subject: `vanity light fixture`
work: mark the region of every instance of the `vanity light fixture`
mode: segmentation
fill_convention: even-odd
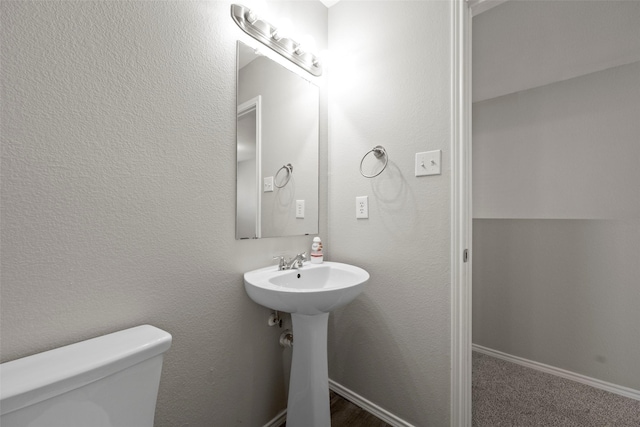
[[[305,52],[299,43],[285,36],[279,35],[278,28],[274,26],[266,21],[262,20],[252,11],[248,8],[244,6],[236,4],[231,4],[231,14],[232,18],[243,31],[289,60],[315,76],[320,76],[322,73],[322,68],[317,56],[309,52]]]

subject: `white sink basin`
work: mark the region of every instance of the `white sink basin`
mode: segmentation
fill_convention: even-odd
[[[369,278],[369,274],[361,268],[336,262],[325,262],[321,264],[313,264],[306,262],[300,269],[280,271],[275,265],[245,273],[244,278],[246,292],[252,300],[259,304],[275,310],[291,313],[294,340],[286,422],[287,427],[327,427],[331,425],[330,414],[327,354],[327,337],[329,312],[350,302],[363,291],[363,286]]]
[[[244,274],[245,289],[250,298],[257,303],[269,308],[280,311],[308,315],[315,315],[329,312],[350,302],[363,291],[363,286],[369,278],[369,274],[364,270],[358,267],[346,264],[334,262],[325,262],[321,264],[312,264],[306,261],[303,267],[299,269],[280,271],[276,265],[252,271]]]

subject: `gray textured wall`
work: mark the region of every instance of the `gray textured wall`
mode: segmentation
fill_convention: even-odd
[[[640,298],[638,279],[640,275],[640,220],[494,219],[477,219],[473,221],[474,235],[473,342],[486,347],[640,391],[640,376],[638,372],[638,359],[640,355],[640,335],[638,331]]]
[[[173,346],[166,356],[156,416],[157,426],[261,426],[286,406],[285,384],[286,358],[278,344],[279,330],[267,327],[268,310],[250,301],[243,290],[242,272],[269,264],[274,253],[295,253],[310,247],[311,237],[235,241],[235,81],[236,39],[248,40],[229,16],[229,2],[83,2],[57,2],[1,1],[2,116],[2,245],[1,358],[5,361],[143,323],[163,328],[174,336]],[[298,22],[315,37],[320,48],[326,48],[327,10],[320,2],[279,2],[269,5],[274,16]],[[326,171],[326,90],[321,78],[321,161]],[[326,234],[326,178],[321,179],[321,233]]]
[[[477,102],[622,65],[640,61],[640,47],[638,43],[638,23],[640,19],[640,3],[636,1],[617,0],[597,1],[550,1],[546,2],[521,0],[506,2],[473,18],[473,101]]]
[[[174,334],[174,345],[166,356],[156,419],[157,426],[262,425],[284,407],[287,358],[277,344],[278,331],[265,326],[269,311],[254,304],[244,294],[242,272],[271,263],[271,255],[308,249],[310,237],[235,241],[235,40],[248,40],[229,18],[229,2],[2,2],[2,357],[4,361],[142,323],[151,323]],[[332,38],[331,166],[328,161],[327,88],[321,78],[320,171],[320,201],[320,227],[327,258],[359,265],[370,271],[372,278],[363,295],[330,318],[330,377],[415,425],[448,425],[450,396],[450,270],[449,266],[450,202],[450,6],[448,2],[343,2],[330,9]],[[304,22],[305,31],[315,36],[320,51],[327,47],[328,11],[318,2],[269,2],[271,16]],[[376,144],[385,145],[391,158],[388,169],[376,180],[363,179],[357,170],[362,155]],[[443,149],[443,175],[426,178],[413,177],[414,153],[434,149]],[[369,194],[371,219],[355,221],[354,197]],[[332,194],[327,196],[329,174]]]
[[[331,259],[349,262],[367,269],[372,276],[361,296],[330,318],[330,377],[364,397],[417,426],[449,426],[450,396],[450,123],[451,103],[450,2],[339,2],[329,10],[329,33],[333,67],[329,76],[330,93],[329,244]],[[378,143],[386,148],[390,159],[386,170],[373,180],[359,175],[361,157]],[[418,178],[414,176],[414,156],[417,152],[442,149],[443,175]],[[369,196],[369,220],[355,219],[355,196]]]
[[[640,170],[639,166],[640,106],[640,61],[472,104],[473,106],[474,166],[473,178],[474,190],[473,204],[475,218],[553,218],[576,219],[625,219],[640,218]]]

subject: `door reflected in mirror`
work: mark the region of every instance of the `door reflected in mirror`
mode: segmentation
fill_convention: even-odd
[[[319,175],[319,90],[317,86],[272,60],[255,52],[253,48],[239,41],[237,47],[237,156],[236,239],[253,239],[257,238],[317,234],[319,219],[318,197]]]

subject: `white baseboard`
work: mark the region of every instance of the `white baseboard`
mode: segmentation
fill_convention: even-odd
[[[329,388],[337,394],[375,416],[393,427],[414,427],[413,425],[405,421],[370,401],[347,388],[330,379],[329,380]]]
[[[280,427],[285,423],[286,419],[287,410],[285,409],[280,412],[271,420],[266,424],[262,427]]]
[[[640,391],[600,380],[541,363],[515,356],[475,344],[472,344],[472,350],[533,369],[561,377],[626,397],[631,399],[640,400]]]

